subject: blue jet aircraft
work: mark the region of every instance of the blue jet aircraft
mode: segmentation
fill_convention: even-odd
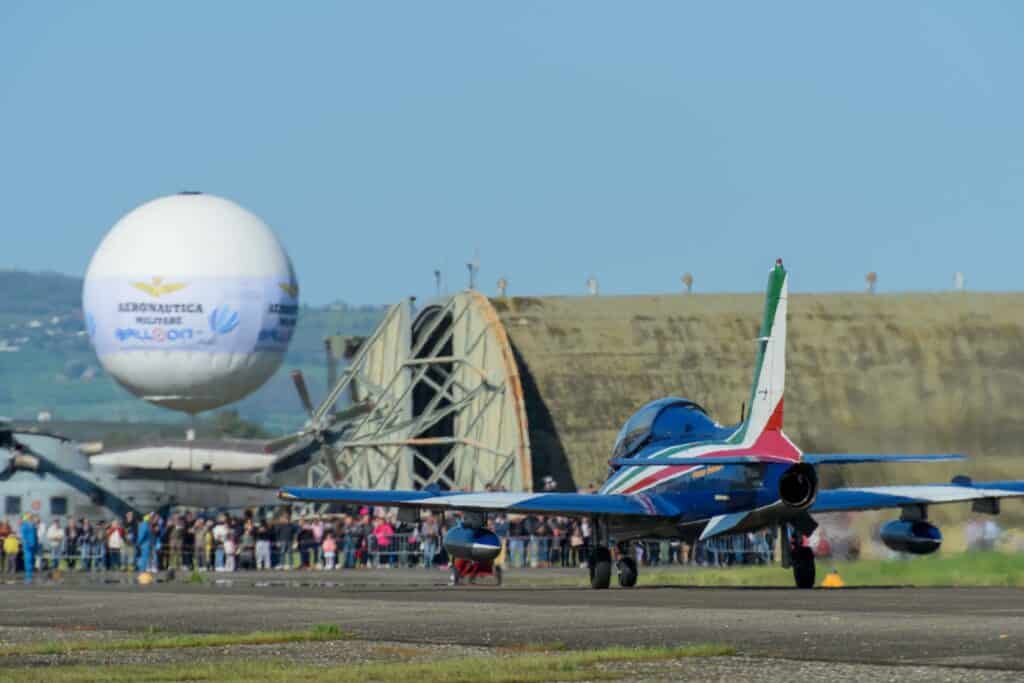
[[[899,508],[901,517],[882,526],[881,539],[891,549],[917,554],[933,553],[941,545],[941,531],[927,520],[928,505],[972,501],[975,511],[998,514],[1000,498],[1024,497],[1024,481],[975,482],[958,476],[950,484],[881,486],[819,490],[817,467],[836,464],[962,460],[960,455],[805,454],[782,432],[788,285],[787,273],[779,259],[770,273],[747,417],[735,426],[723,426],[711,419],[700,405],[682,398],[662,398],[642,407],[623,427],[614,446],[610,475],[598,494],[481,492],[366,490],[314,488],[283,488],[279,495],[283,500],[348,505],[370,505],[462,511],[462,522],[445,537],[445,547],[454,558],[485,561],[498,555],[501,543],[486,527],[488,512],[529,513],[590,518],[595,540],[588,563],[592,588],[609,588],[613,563],[609,544],[617,544],[619,585],[634,587],[639,573],[627,546],[633,540],[651,538],[678,538],[691,542],[722,535],[773,527],[784,528],[783,564],[791,566],[797,588],[811,588],[815,582],[815,557],[803,539],[815,530],[814,513]]]

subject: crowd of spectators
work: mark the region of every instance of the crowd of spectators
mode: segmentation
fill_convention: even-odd
[[[26,531],[31,528],[33,569],[102,570],[134,569],[154,571],[164,569],[206,571],[322,569],[349,569],[365,567],[434,567],[448,564],[442,541],[450,521],[425,511],[415,523],[400,520],[394,510],[364,507],[347,514],[293,518],[288,511],[273,511],[263,517],[253,510],[237,515],[185,512],[162,515],[153,512],[140,518],[131,512],[115,520],[53,519],[47,524],[28,514],[18,528],[0,520],[0,568],[9,573],[25,569]],[[505,563],[512,567],[573,567],[585,565],[593,539],[589,520],[537,515],[498,515],[490,519],[490,527],[505,543]],[[771,535],[754,533],[693,546],[675,540],[634,543],[637,561],[644,565],[683,564],[741,564],[767,562],[771,557]]]

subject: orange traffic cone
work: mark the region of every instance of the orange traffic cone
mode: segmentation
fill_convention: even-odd
[[[821,584],[822,588],[841,588],[845,585],[837,570],[834,567],[825,577]]]

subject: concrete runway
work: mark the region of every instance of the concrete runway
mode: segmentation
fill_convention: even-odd
[[[419,570],[382,570],[328,574],[316,572],[280,574],[270,577],[240,574],[208,585],[169,583],[146,586],[104,584],[78,578],[63,583],[26,587],[15,584],[0,586],[0,626],[36,626],[134,630],[153,626],[172,631],[209,632],[301,627],[319,623],[336,623],[361,638],[477,645],[508,645],[559,641],[573,648],[625,644],[665,645],[698,642],[730,643],[743,655],[822,661],[1024,670],[1024,591],[1011,589],[964,589],[858,588],[838,590],[726,589],[643,586],[629,590],[594,591],[587,588],[473,587],[447,588],[442,573]]]

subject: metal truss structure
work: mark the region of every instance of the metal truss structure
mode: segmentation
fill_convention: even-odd
[[[327,414],[340,402],[352,404],[335,414],[349,416],[326,425],[320,440],[322,445],[307,471],[307,485],[373,489],[420,488],[436,485],[443,489],[529,491],[533,484],[528,429],[518,368],[503,325],[488,299],[476,291],[468,290],[425,306],[414,318],[411,300],[392,306],[377,330],[360,345],[334,383],[319,414]],[[335,354],[345,343],[328,340],[328,354]]]

